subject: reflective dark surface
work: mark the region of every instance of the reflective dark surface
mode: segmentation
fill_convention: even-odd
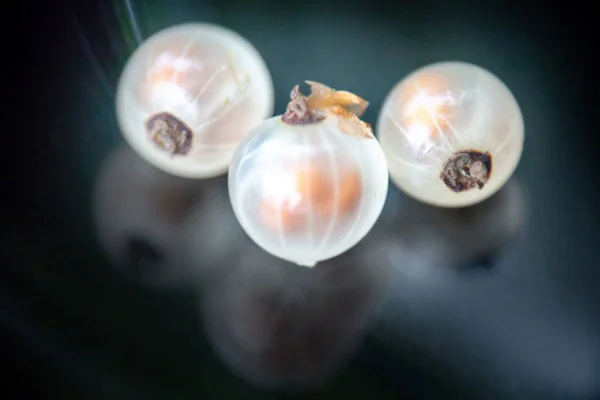
[[[305,390],[320,398],[359,398],[592,399],[600,397],[600,266],[595,255],[598,227],[594,94],[586,62],[591,50],[583,50],[593,26],[582,18],[591,12],[576,6],[553,15],[543,4],[451,4],[429,0],[399,5],[359,2],[323,4],[235,1],[209,3],[179,0],[170,2],[151,1],[32,5],[16,14],[22,42],[10,54],[19,54],[9,68],[9,92],[19,108],[8,119],[21,121],[4,134],[8,144],[3,155],[2,239],[4,259],[0,280],[3,359],[20,391],[14,398],[107,399],[269,398]],[[419,66],[447,59],[476,63],[498,75],[513,92],[523,111],[526,129],[525,151],[514,178],[490,200],[465,210],[442,210],[419,204],[392,187],[381,219],[367,238],[347,254],[308,270],[277,260],[256,247],[241,230],[229,207],[225,177],[198,182],[175,178],[149,167],[123,143],[114,117],[114,91],[119,72],[137,43],[129,6],[143,37],[176,23],[202,21],[223,24],[248,38],[266,59],[276,90],[276,113],[283,113],[291,87],[307,78],[354,92],[371,101],[364,120],[374,122],[384,97],[396,82]]]

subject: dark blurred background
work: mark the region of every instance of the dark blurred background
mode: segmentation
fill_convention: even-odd
[[[243,0],[91,1],[13,3],[5,13],[4,86],[3,190],[1,214],[3,262],[0,271],[0,343],[3,399],[265,399],[269,398],[562,399],[600,399],[600,267],[594,247],[598,243],[597,110],[594,12],[585,3],[404,1],[287,2]],[[225,177],[207,181],[185,181],[167,176],[145,164],[124,144],[114,116],[115,87],[122,68],[139,41],[168,26],[193,21],[218,23],[236,31],[253,43],[269,66],[275,88],[277,114],[283,113],[291,87],[307,78],[357,93],[371,102],[364,119],[374,124],[385,96],[394,84],[416,68],[433,62],[453,60],[475,63],[493,72],[510,87],[522,109],[526,130],[524,155],[514,178],[492,199],[465,210],[441,210],[418,204],[391,187],[384,211],[374,230],[352,251],[310,271],[275,259],[252,244],[241,231],[229,208]]]

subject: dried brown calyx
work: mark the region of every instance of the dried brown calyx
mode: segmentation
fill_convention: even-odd
[[[315,123],[324,119],[329,115],[334,115],[338,117],[338,128],[343,132],[354,137],[361,138],[373,138],[373,134],[371,129],[371,125],[364,122],[359,118],[364,112],[369,104],[367,101],[347,91],[337,91],[317,82],[309,81],[305,81],[311,88],[311,94],[307,97],[300,92],[299,86],[295,86],[291,93],[291,98],[286,111],[282,117],[282,122],[292,125],[302,125]]]
[[[444,165],[441,172],[440,177],[446,186],[455,192],[463,192],[475,188],[482,189],[488,181],[491,173],[492,163],[491,155],[486,152],[482,152],[475,150],[458,151],[451,155]]]
[[[186,155],[190,150],[193,137],[192,130],[184,123],[176,117],[167,112],[162,112],[151,117],[146,123],[146,128],[149,140],[153,142],[158,148],[173,155]]]

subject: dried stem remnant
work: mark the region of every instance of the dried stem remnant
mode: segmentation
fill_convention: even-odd
[[[467,150],[453,153],[443,166],[440,177],[447,187],[457,193],[466,191],[475,188],[482,189],[488,181],[491,173],[492,163],[491,156],[488,152],[483,153],[475,150]]]
[[[193,135],[191,129],[180,120],[168,112],[162,112],[151,117],[146,123],[146,128],[149,140],[156,144],[160,149],[173,155],[184,155],[190,152]]]
[[[291,100],[288,104],[286,112],[283,114],[282,118],[283,122],[293,125],[309,124],[317,122],[325,118],[325,114],[308,106],[306,99],[301,93],[298,84],[292,90],[290,96]]]
[[[311,88],[311,95],[306,97],[300,93],[299,86],[294,87],[291,93],[291,100],[288,105],[286,112],[282,117],[282,121],[291,125],[297,125],[310,124],[318,122],[330,115],[335,115],[339,118],[338,128],[343,132],[357,138],[373,138],[373,136],[370,124],[364,122],[359,118],[364,112],[368,106],[368,102],[358,96],[346,91],[336,91],[322,84],[311,81],[305,81]]]

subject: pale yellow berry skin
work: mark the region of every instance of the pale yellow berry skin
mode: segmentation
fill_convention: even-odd
[[[209,24],[184,24],[165,29],[148,38],[131,56],[122,73],[117,90],[116,109],[119,126],[128,144],[146,161],[171,174],[188,178],[211,178],[225,173],[237,144],[264,119],[272,115],[274,95],[270,74],[264,61],[256,49],[242,37],[226,28]],[[146,123],[160,113],[172,115],[191,131],[192,137],[187,150],[176,154],[161,147],[150,138]]]
[[[520,160],[524,141],[524,123],[518,103],[510,91],[495,75],[475,65],[459,62],[444,62],[430,65],[415,71],[399,82],[389,93],[381,110],[376,127],[376,133],[387,159],[392,182],[405,193],[422,202],[441,207],[463,207],[481,202],[501,188],[513,173]],[[456,192],[448,188],[440,178],[443,165],[454,152],[473,150],[489,154],[492,164],[489,179],[483,188]]]
[[[388,173],[384,155],[376,138],[359,138],[343,132],[339,129],[339,118],[331,114],[323,120],[313,124],[301,125],[289,125],[283,122],[281,116],[268,119],[255,129],[245,141],[240,144],[231,164],[228,177],[230,198],[234,212],[246,233],[264,250],[284,260],[310,267],[321,261],[334,257],[348,250],[361,240],[373,226],[380,214],[386,198],[388,185]]]

